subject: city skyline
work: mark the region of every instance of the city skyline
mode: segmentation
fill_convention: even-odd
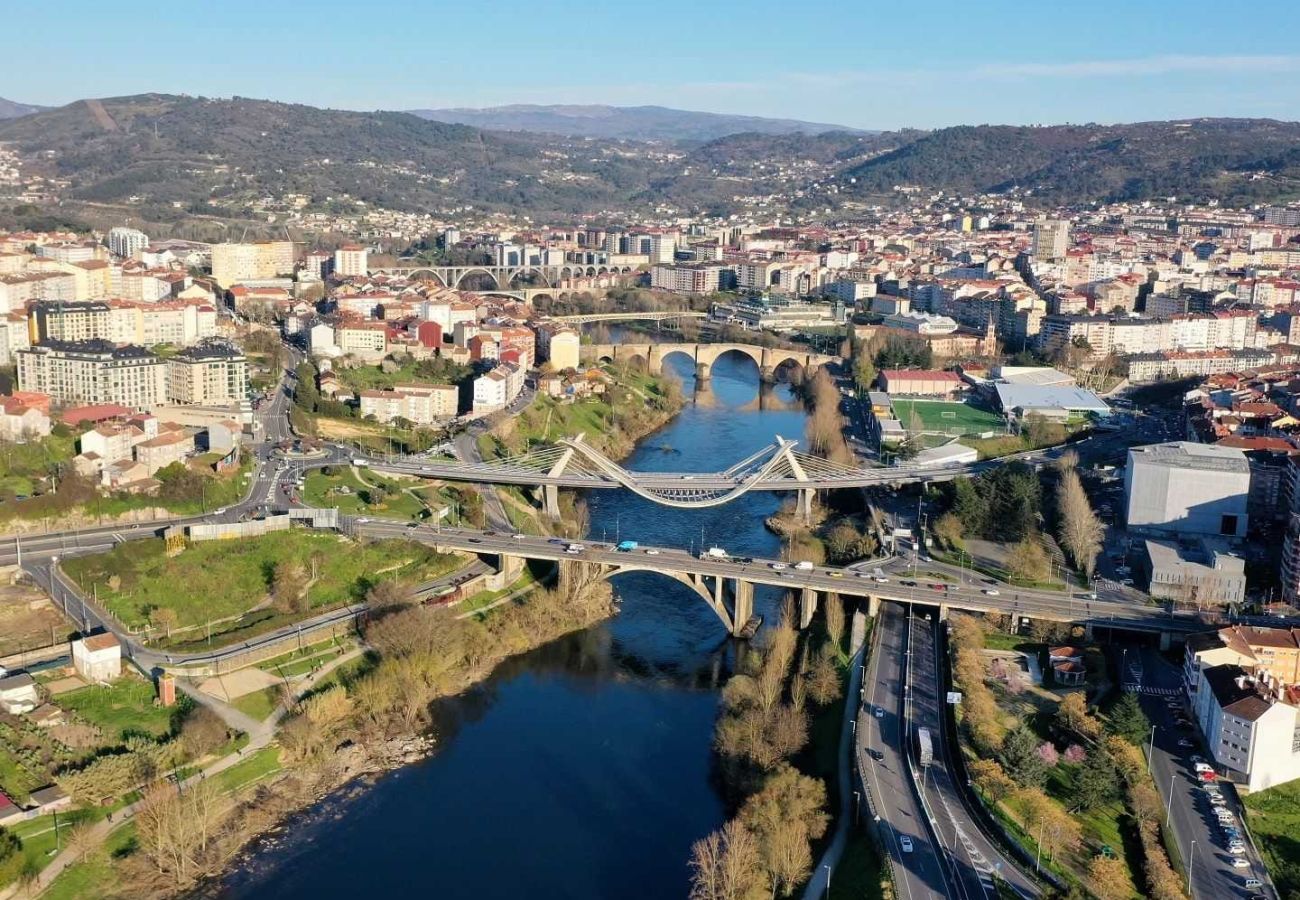
[[[58,106],[84,98],[153,92],[252,97],[344,109],[475,108],[517,103],[639,105],[821,121],[868,129],[990,123],[1125,122],[1210,116],[1300,119],[1300,57],[1286,39],[1300,14],[1279,2],[1258,12],[1271,26],[1261,32],[1254,18],[1224,19],[1210,3],[1154,3],[1137,9],[1103,1],[1084,19],[1074,10],[1040,10],[1030,17],[1011,7],[982,10],[977,20],[957,2],[875,11],[860,23],[825,3],[801,8],[797,16],[770,0],[755,3],[744,16],[670,2],[630,27],[624,15],[594,9],[578,19],[555,6],[499,5],[489,12],[468,8],[390,9],[341,22],[352,10],[332,0],[313,5],[311,17],[296,10],[264,9],[242,1],[224,6],[221,21],[183,8],[144,27],[80,1],[66,6],[56,45],[79,64],[50,68],[51,40],[27,40],[12,48],[2,95],[14,101]],[[11,12],[16,33],[51,35],[48,15],[26,7]],[[197,43],[217,50],[217,65],[195,65],[193,54],[162,54],[157,48]],[[632,44],[658,51],[638,58],[628,52]],[[122,58],[149,59],[149,66],[122,66]],[[818,48],[796,57],[788,47]]]

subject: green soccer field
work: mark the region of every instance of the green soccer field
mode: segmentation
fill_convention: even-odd
[[[956,436],[970,434],[978,434],[990,431],[1002,432],[1004,425],[1002,419],[993,413],[963,403],[940,401],[910,400],[894,399],[892,405],[896,416],[906,429],[914,431],[914,420],[919,420],[922,432],[942,433]]]

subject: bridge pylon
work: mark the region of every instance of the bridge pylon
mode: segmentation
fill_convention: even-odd
[[[558,520],[560,516],[558,497],[559,488],[552,484],[542,485],[542,498],[545,511],[548,517],[553,520]],[[547,472],[548,477],[554,478],[561,476],[574,455],[574,448],[565,446],[564,451]],[[581,435],[576,439],[581,440]]]

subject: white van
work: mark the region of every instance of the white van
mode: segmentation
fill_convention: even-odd
[[[794,565],[795,570],[806,571],[812,570],[814,566],[812,562],[805,560],[799,561]]]

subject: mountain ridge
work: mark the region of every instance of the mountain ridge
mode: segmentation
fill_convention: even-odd
[[[23,103],[0,97],[0,120],[6,120],[21,117],[42,111],[50,107]]]
[[[619,140],[664,141],[707,141],[739,133],[780,134],[820,134],[830,132],[867,133],[847,126],[782,118],[760,117],[677,109],[655,105],[619,106],[596,104],[510,104],[501,106],[477,108],[465,107],[406,110],[412,114],[435,121],[474,126],[490,130],[517,131]]]

